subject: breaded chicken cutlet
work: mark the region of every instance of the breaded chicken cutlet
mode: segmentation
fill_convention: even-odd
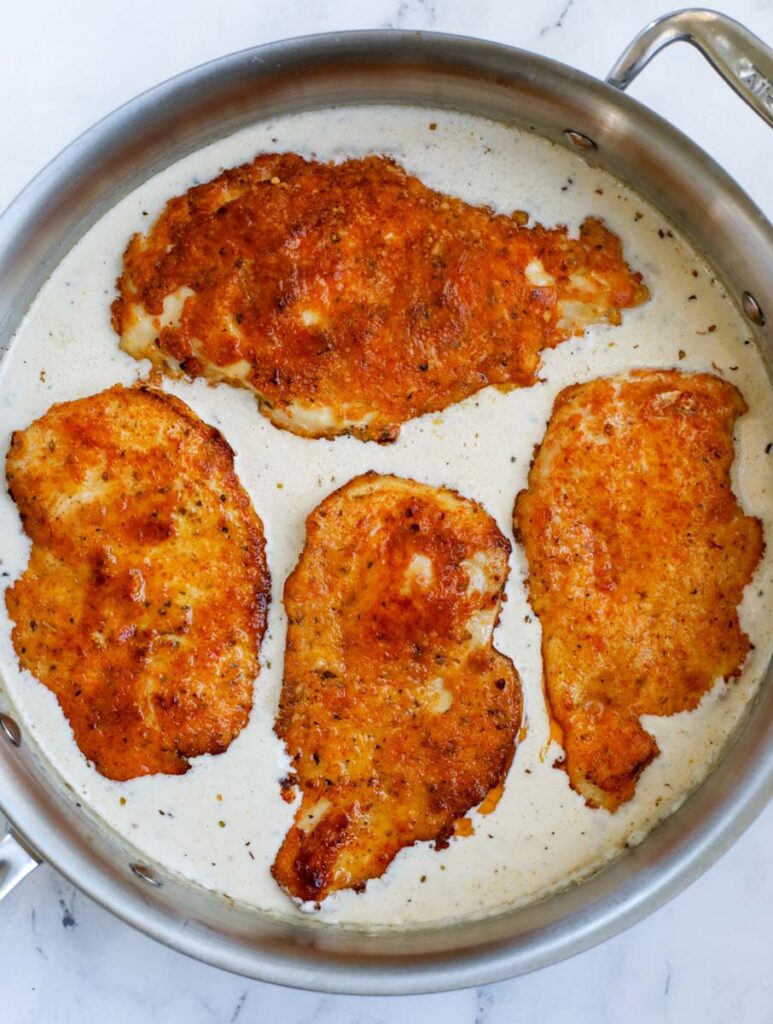
[[[528,487],[515,500],[515,535],[524,545],[529,566],[529,599],[541,622],[544,678],[550,711],[563,732],[564,764],[572,786],[592,805],[613,811],[632,798],[640,773],[658,754],[657,742],[640,724],[640,715],[668,715],[695,708],[717,679],[738,676],[751,644],[739,625],[737,608],[764,549],[761,522],[744,514],[731,490],[730,469],[734,457],[733,425],[747,407],[737,387],[712,375],[653,369],[572,386],[558,394],[547,430],[529,473]]]
[[[112,320],[124,350],[173,376],[205,377],[252,390],[264,414],[277,426],[311,438],[352,434],[364,440],[393,441],[404,421],[461,400],[490,384],[505,389],[535,383],[541,352],[599,322],[619,323],[621,309],[643,303],[648,291],[624,262],[620,240],[597,219],[586,220],[576,241],[562,228],[527,227],[527,214],[500,215],[430,189],[388,157],[371,156],[335,164],[310,161],[291,153],[263,155],[171,200],[146,236],[135,235],[127,247]]]
[[[6,465],[9,488],[32,544],[27,569],[6,593],[6,604],[14,626],[11,638],[20,663],[55,694],[84,756],[106,777],[120,781],[152,773],[184,774],[193,756],[224,751],[249,719],[270,590],[262,525],[234,472],[233,452],[217,430],[204,424],[183,402],[150,387],[115,387],[91,397],[56,405],[28,427],[13,434]]]
[[[285,743],[293,769],[285,790],[300,789],[301,803],[272,869],[278,884],[299,900],[320,901],[336,889],[363,888],[368,879],[381,876],[401,849],[422,840],[434,840],[438,849],[447,843],[457,820],[503,782],[514,752],[522,711],[520,680],[511,661],[493,647],[492,638],[508,573],[509,544],[491,517],[477,504],[451,491],[370,472],[353,480],[322,502],[308,518],[306,542],[299,563],[285,584],[284,600],[288,618],[284,678],[275,732]]]

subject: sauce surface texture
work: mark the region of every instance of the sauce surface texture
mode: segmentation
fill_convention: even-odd
[[[460,112],[386,105],[317,110],[261,121],[186,156],[142,184],[108,211],[64,257],[40,291],[0,365],[0,451],[7,450],[12,432],[44,415],[53,403],[94,395],[119,381],[130,386],[150,368],[120,349],[108,312],[127,241],[162,218],[168,200],[253,159],[256,153],[292,152],[318,163],[362,160],[376,153],[390,156],[430,189],[505,216],[526,209],[543,225],[563,225],[575,244],[587,217],[602,221],[621,241],[626,261],[644,276],[650,299],[624,312],[623,326],[600,323],[544,352],[536,384],[509,392],[490,386],[443,410],[406,421],[390,445],[363,444],[352,436],[309,441],[256,414],[254,393],[244,388],[209,387],[206,379],[164,378],[164,390],[185,402],[203,422],[217,426],[234,450],[236,471],[263,523],[273,588],[250,718],[224,754],[196,757],[185,775],[151,774],[118,783],[98,773],[81,753],[53,692],[20,666],[11,638],[13,624],[0,600],[0,700],[22,727],[25,744],[48,765],[97,830],[119,837],[132,857],[284,921],[301,912],[270,874],[276,855],[293,824],[297,807],[283,800],[280,783],[292,769],[284,743],[273,731],[282,687],[287,622],[282,589],[305,547],[307,518],[335,489],[371,470],[453,490],[484,507],[506,539],[512,537],[513,497],[525,487],[535,447],[543,439],[556,395],[573,383],[665,366],[720,376],[738,387],[750,409],[735,421],[732,489],[746,513],[762,518],[768,539],[773,532],[773,392],[763,361],[745,322],[713,270],[658,210],[598,167],[528,131]],[[737,679],[710,687],[693,711],[641,718],[661,751],[640,776],[633,796],[613,813],[589,807],[553,763],[566,755],[548,717],[542,679],[541,630],[523,585],[528,571],[522,547],[514,543],[494,647],[518,666],[527,731],[519,740],[504,790],[493,814],[490,799],[471,810],[443,850],[426,841],[401,849],[382,876],[369,879],[364,895],[346,887],[324,897],[313,922],[368,929],[425,927],[430,923],[499,913],[532,901],[587,875],[640,840],[702,781],[753,703],[773,650],[773,553],[769,544],[739,609],[740,626],[753,645]],[[0,493],[1,592],[25,573],[31,547],[14,502],[3,489]]]

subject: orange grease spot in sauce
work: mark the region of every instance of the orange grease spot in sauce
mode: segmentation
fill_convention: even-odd
[[[559,746],[564,747],[564,731],[559,722],[551,716],[549,719],[549,734],[546,742],[540,751],[539,757],[540,762],[544,762],[552,742],[556,742]]]
[[[504,783],[503,783],[492,788],[488,793],[478,808],[479,813],[483,815],[491,814],[497,806],[504,792]]]

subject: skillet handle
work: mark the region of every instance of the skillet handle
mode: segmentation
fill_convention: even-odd
[[[773,127],[773,51],[760,39],[735,20],[715,11],[695,8],[677,11],[655,20],[636,37],[620,57],[607,78],[608,84],[624,91],[655,55],[673,42],[684,41],[696,47],[731,86],[763,119],[767,124]]]
[[[39,865],[40,860],[20,841],[10,829],[0,838],[0,900],[10,893],[17,885]]]

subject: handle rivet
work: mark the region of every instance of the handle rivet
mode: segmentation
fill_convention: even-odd
[[[579,132],[567,128],[563,133],[568,140],[577,148],[584,150],[595,150],[598,148],[596,143],[589,137]]]
[[[742,306],[745,314],[753,323],[759,326],[765,326],[766,320],[763,311],[756,299],[750,292],[744,291],[742,295]]]
[[[14,719],[5,714],[0,714],[0,730],[10,743],[17,747],[21,745],[22,736],[20,728]]]
[[[152,886],[159,888],[163,884],[156,874],[153,869],[146,865],[138,863],[131,863],[130,868],[135,875],[143,881]]]

